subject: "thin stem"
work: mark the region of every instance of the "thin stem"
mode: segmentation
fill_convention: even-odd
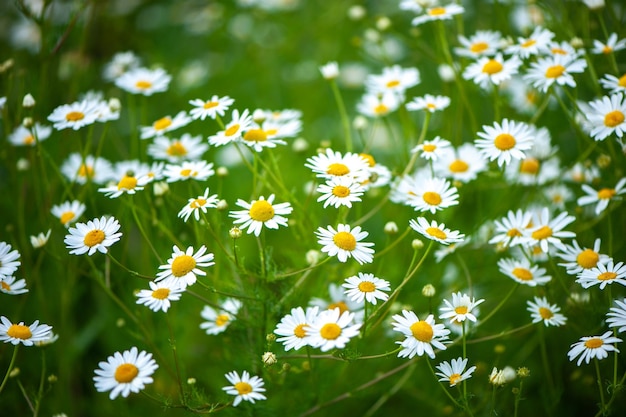
[[[464,406],[457,401],[441,383],[437,382],[438,384],[442,389],[444,393],[457,407],[461,408],[465,408]],[[426,360],[428,367],[430,370],[434,378],[437,379],[437,376],[429,360]]]
[[[342,122],[344,133],[345,144],[347,152],[352,152],[353,146],[350,125],[350,123],[343,99],[340,92],[337,84],[335,80],[330,80],[331,89],[332,89],[335,100],[337,104],[340,115]]]
[[[138,216],[134,199],[134,195],[130,195],[130,202],[131,210],[133,217],[140,232],[160,263],[162,264],[163,262],[158,252],[153,245],[151,240],[146,233]]]
[[[0,386],[0,394],[4,388],[9,377],[9,375],[15,363],[17,355],[19,344],[15,345],[12,357],[10,361],[9,366],[6,372],[1,385]]]
[[[599,360],[596,358],[594,358],[595,369],[596,369],[597,382],[600,394],[601,404],[601,410],[600,410],[602,414],[605,414],[605,411],[607,411],[602,381],[600,369],[599,364]]]
[[[516,282],[509,292],[491,312],[483,319],[478,323],[478,325],[482,325],[497,313],[499,310],[508,300],[513,294],[520,284]]]
[[[179,362],[177,353],[177,349],[176,342],[172,326],[168,315],[166,313],[166,321],[168,328],[170,339],[170,346],[172,349],[174,359],[176,375],[177,384],[179,389],[180,400],[183,405],[186,405],[184,390],[181,377]]]

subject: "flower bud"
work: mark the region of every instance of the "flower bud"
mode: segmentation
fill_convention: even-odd
[[[33,96],[29,93],[24,96],[22,104],[24,108],[31,108],[35,106],[36,102]]]
[[[391,222],[387,222],[384,226],[384,231],[386,234],[393,235],[397,233],[398,233],[398,228],[397,224],[393,221],[389,221]]]
[[[265,352],[262,356],[262,360],[265,366],[271,366],[278,362],[275,354],[271,352]]]
[[[241,237],[243,233],[239,228],[235,226],[229,230],[229,236],[233,239],[237,239]]]

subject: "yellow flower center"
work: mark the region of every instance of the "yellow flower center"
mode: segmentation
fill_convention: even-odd
[[[626,88],[626,72],[625,74],[621,76],[618,80],[618,84],[621,88],[622,87]]]
[[[484,42],[475,42],[469,48],[471,52],[475,53],[479,53],[485,51],[489,47],[488,43]]]
[[[531,271],[527,269],[519,267],[517,267],[512,270],[512,274],[519,279],[523,281],[530,281],[533,279],[533,275]]]
[[[249,141],[261,142],[267,140],[267,134],[261,129],[251,129],[247,131],[243,137],[244,140]]]
[[[565,71],[565,67],[561,65],[555,65],[547,68],[545,73],[545,77],[548,78],[552,78],[554,79],[559,77],[562,76]]]
[[[35,140],[34,136],[29,134],[29,135],[24,138],[23,140],[23,144],[26,145],[30,145],[34,143],[35,141]]]
[[[300,324],[296,326],[293,332],[295,336],[299,338],[303,338],[306,336],[306,332],[305,328],[306,324]]]
[[[174,141],[168,148],[166,152],[168,155],[178,157],[182,157],[186,155],[187,155],[187,150],[183,144],[179,141]]]
[[[605,115],[604,122],[605,126],[610,127],[612,128],[621,124],[624,122],[625,118],[624,114],[620,111],[619,110],[615,110],[610,112]]]
[[[468,170],[469,166],[467,163],[459,159],[455,159],[449,166],[449,170],[452,172],[458,173],[465,172]]]
[[[333,241],[337,247],[344,250],[351,251],[356,248],[356,240],[354,236],[348,232],[342,231],[335,234],[333,238]]]
[[[118,190],[127,189],[125,190],[130,190],[134,189],[137,185],[137,179],[133,176],[125,176],[119,181],[117,186]]]
[[[509,237],[517,237],[522,236],[522,233],[516,228],[511,228],[513,229],[509,229],[506,234]]]
[[[527,48],[535,44],[536,44],[536,40],[532,39],[530,39],[521,44],[521,47],[526,48]]]
[[[85,117],[84,113],[77,111],[71,111],[73,112],[68,112],[65,117],[67,122],[73,122],[82,120]]]
[[[228,315],[224,314],[221,314],[217,316],[215,320],[215,324],[219,327],[221,327],[225,325],[230,321],[230,317]]]
[[[482,72],[491,75],[498,73],[503,70],[503,65],[498,61],[494,59],[490,59],[487,63],[485,63],[482,69]]]
[[[249,214],[252,219],[256,221],[266,222],[274,217],[275,212],[271,204],[265,200],[259,200],[253,203],[249,211]]]
[[[232,136],[238,133],[240,126],[239,124],[233,124],[232,126],[228,127],[225,131],[225,135],[228,136]]]
[[[346,197],[350,195],[350,189],[347,187],[340,185],[338,185],[332,188],[332,194],[338,197],[342,198]]]
[[[343,301],[337,301],[339,302],[332,303],[328,305],[327,309],[329,310],[333,310],[336,308],[338,308],[340,312],[340,315],[347,311],[349,311],[347,304]]]
[[[530,157],[523,160],[520,165],[520,172],[522,173],[535,175],[539,172],[540,166],[540,161],[534,158]]]
[[[454,310],[456,314],[464,315],[467,314],[468,311],[468,307],[466,306],[460,306],[456,307],[455,310]]]
[[[165,117],[158,120],[153,123],[153,128],[158,131],[164,130],[169,127],[172,123],[172,119],[168,116]]]
[[[150,81],[140,80],[135,83],[135,87],[139,89],[147,89],[151,87],[152,85],[152,83]]]
[[[440,229],[435,227],[428,227],[425,231],[429,235],[441,240],[445,240],[447,237],[446,233]]]
[[[7,335],[13,338],[24,340],[30,339],[32,336],[31,330],[28,326],[17,324],[12,324],[7,331]]]
[[[94,170],[92,166],[88,166],[88,165],[83,164],[79,167],[78,172],[78,176],[82,177],[91,178],[94,176]]]
[[[442,7],[435,7],[428,10],[427,13],[432,16],[436,16],[445,15],[446,13],[446,9]]]
[[[554,315],[550,309],[545,307],[540,307],[539,310],[539,314],[542,318],[543,319],[547,320],[553,317]]]
[[[67,211],[69,212],[64,212],[60,217],[60,222],[64,225],[74,219],[75,215],[75,213],[71,211]]]
[[[207,200],[203,198],[198,198],[194,200],[189,204],[190,209],[191,208],[194,209],[199,208],[203,206],[207,203]]]
[[[358,288],[361,292],[374,292],[376,289],[376,287],[372,282],[368,281],[363,281],[359,283]]]
[[[457,384],[461,379],[461,375],[457,373],[455,373],[451,375],[450,376],[449,378],[450,386],[453,386]]]
[[[252,387],[249,383],[245,382],[237,382],[234,386],[237,391],[239,395],[245,395],[250,393],[253,391]]]
[[[204,103],[203,108],[206,109],[210,109],[218,106],[219,104],[219,102],[212,101],[208,101]]]
[[[104,231],[97,229],[89,231],[85,236],[84,239],[84,244],[89,247],[92,247],[97,245],[103,242],[105,238],[105,234]]]
[[[585,347],[591,349],[595,349],[600,347],[604,344],[603,339],[595,337],[597,338],[592,338],[584,342]]]
[[[597,277],[597,279],[601,281],[609,281],[615,279],[617,276],[617,274],[613,272],[609,271],[601,273]]]
[[[180,172],[180,175],[184,177],[190,176],[192,172],[192,170],[188,168],[184,169],[183,168]]]
[[[152,297],[156,299],[162,300],[167,299],[170,293],[170,289],[168,288],[160,288],[152,292]]]
[[[541,227],[533,232],[532,232],[531,236],[533,239],[540,240],[545,239],[552,236],[552,229],[548,226],[547,225]]]
[[[134,380],[134,378],[138,375],[139,369],[133,364],[129,363],[125,363],[118,366],[115,372],[114,376],[115,380],[119,383],[129,383]]]
[[[567,52],[563,49],[555,47],[551,49],[551,52],[554,54],[563,55],[567,55]]]
[[[359,156],[360,156],[366,160],[367,160],[368,164],[370,167],[374,167],[376,164],[374,157],[372,155],[364,153],[360,153]]]
[[[536,92],[532,91],[528,91],[526,94],[526,98],[529,103],[534,104],[537,102],[538,96]]]
[[[328,340],[335,340],[341,335],[342,331],[341,327],[335,323],[326,323],[320,330],[320,336],[325,339]]]
[[[423,199],[427,204],[435,206],[439,205],[442,201],[440,194],[433,192],[428,191],[423,194]]]
[[[4,281],[0,281],[0,287],[6,291],[10,291],[11,290],[11,286],[7,283]]]
[[[590,249],[586,249],[581,252],[577,255],[576,261],[578,265],[586,269],[590,269],[596,266],[599,260],[599,254],[594,251]]]
[[[189,255],[184,254],[178,256],[173,260],[171,268],[172,274],[176,277],[180,277],[184,276],[193,270],[196,266],[196,259]]]
[[[422,342],[429,342],[433,339],[434,331],[431,325],[425,321],[417,321],[410,326],[410,329],[414,338]]]
[[[326,172],[327,174],[337,176],[342,176],[347,174],[350,172],[349,168],[345,165],[341,163],[333,163],[331,164],[330,164]]]
[[[389,112],[389,108],[385,105],[381,103],[378,104],[378,105],[374,107],[373,112],[377,115],[383,115],[388,113]]]
[[[432,152],[436,150],[437,146],[433,144],[427,144],[423,145],[423,151],[426,152]]]
[[[605,54],[611,54],[609,53],[613,52],[613,48],[608,45],[605,45],[603,48],[602,52]]]
[[[494,143],[495,147],[501,151],[505,151],[511,149],[516,145],[516,141],[514,137],[507,133],[501,133],[494,139]]]
[[[614,189],[607,188],[603,188],[597,192],[597,197],[600,199],[610,199],[615,196],[616,192]]]
[[[392,80],[386,83],[386,85],[387,88],[392,88],[397,86],[401,84],[400,83],[399,80]]]

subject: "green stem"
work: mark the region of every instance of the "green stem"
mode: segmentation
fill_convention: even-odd
[[[15,345],[12,357],[10,361],[9,366],[6,372],[2,382],[0,386],[0,394],[4,388],[9,377],[9,375],[15,363],[17,355],[19,344]]]
[[[597,382],[600,394],[601,404],[601,413],[604,415],[607,410],[606,405],[602,381],[599,364],[599,360],[596,358],[594,358],[595,369],[596,369]]]
[[[186,398],[184,393],[184,389],[182,383],[180,368],[177,352],[177,347],[175,338],[172,326],[168,315],[166,313],[166,321],[168,328],[170,339],[170,346],[172,349],[174,360],[176,375],[177,384],[179,389],[180,400],[183,405],[187,404],[186,403]]]
[[[477,325],[482,325],[486,322],[498,312],[500,308],[504,305],[513,294],[520,284],[516,282],[509,292],[500,302],[485,318],[480,321]]]
[[[337,84],[335,80],[330,80],[331,89],[332,89],[335,100],[339,110],[344,132],[346,151],[348,152],[352,152],[353,148],[352,138],[351,134],[350,123],[343,99],[340,92]]]
[[[437,383],[441,388],[444,393],[457,407],[462,408],[466,408],[456,400],[445,387],[445,386],[438,381],[437,382]],[[426,361],[431,372],[436,381],[438,379],[436,374],[429,360],[428,359],[424,360]]]
[[[138,216],[134,199],[134,195],[129,195],[131,211],[136,224],[141,234],[144,238],[146,242],[153,252],[161,265],[163,262],[158,252],[153,245],[151,240],[146,233]]]

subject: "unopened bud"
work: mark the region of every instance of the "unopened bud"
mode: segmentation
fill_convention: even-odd
[[[34,122],[32,117],[25,117],[22,122],[22,125],[27,128],[29,128],[33,126]]]
[[[398,227],[396,223],[392,221],[388,222],[384,225],[384,231],[386,234],[393,235],[397,233],[398,233]]]
[[[436,294],[436,290],[435,287],[431,284],[426,284],[422,289],[422,295],[426,297],[431,298]]]
[[[120,111],[121,109],[121,103],[119,99],[114,97],[112,98],[110,98],[108,102],[108,106],[110,110],[112,113],[116,113]]]
[[[384,31],[388,29],[391,25],[391,22],[389,18],[385,16],[378,18],[376,22],[376,28],[380,31]]]
[[[219,200],[216,206],[216,209],[219,211],[223,211],[228,209],[228,204],[226,200],[222,199],[220,200]]]
[[[36,102],[33,96],[29,93],[24,96],[22,104],[24,108],[31,108],[35,106]]]
[[[227,168],[222,166],[223,167],[218,167],[216,171],[216,175],[220,177],[226,177],[229,173],[228,169]]]
[[[229,230],[229,236],[233,239],[237,239],[241,237],[243,233],[238,227],[234,227]]]
[[[312,249],[306,252],[305,257],[306,261],[308,265],[314,265],[318,263],[320,259],[321,255],[321,253],[317,250]]]
[[[416,250],[420,249],[424,247],[424,242],[419,239],[413,239],[411,243],[412,248],[415,250]]]
[[[271,352],[265,352],[262,356],[262,360],[265,366],[271,366],[278,362],[275,354]]]

